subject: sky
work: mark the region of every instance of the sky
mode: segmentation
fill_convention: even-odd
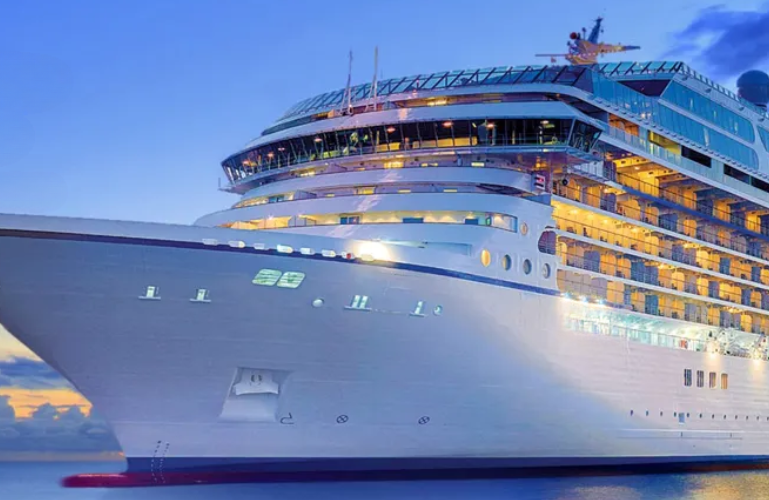
[[[393,0],[386,2],[320,2],[308,0],[197,0],[181,4],[178,0],[34,0],[3,3],[0,7],[0,212],[184,223],[231,205],[237,200],[217,189],[223,177],[219,162],[251,140],[295,102],[345,85],[349,50],[354,52],[353,83],[369,82],[373,74],[373,50],[378,45],[380,75],[385,78],[445,70],[548,63],[532,56],[538,52],[564,52],[569,33],[588,26],[597,15],[605,17],[604,41],[643,46],[639,52],[609,57],[604,61],[682,59],[701,72],[730,87],[743,70],[769,67],[769,4],[762,0],[730,0],[728,6],[699,0],[647,0],[643,2],[592,0],[507,1]],[[113,451],[117,449],[105,423],[65,381],[0,327],[0,459],[19,453]]]

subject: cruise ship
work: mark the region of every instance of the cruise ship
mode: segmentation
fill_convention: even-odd
[[[109,422],[124,451],[129,471],[164,485],[177,475],[279,471],[342,471],[609,466],[759,464],[769,459],[769,124],[765,98],[769,77],[758,71],[746,73],[734,93],[678,61],[579,65],[510,66],[438,72],[357,85],[313,97],[296,104],[256,139],[221,162],[229,192],[239,197],[231,208],[203,216],[192,226],[20,215],[0,215],[0,323],[70,381]]]

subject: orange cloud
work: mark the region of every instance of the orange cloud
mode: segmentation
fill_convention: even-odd
[[[85,414],[89,413],[92,406],[91,403],[78,393],[70,389],[44,389],[34,390],[12,387],[4,387],[0,389],[0,396],[4,395],[9,397],[9,404],[14,408],[17,418],[26,418],[30,417],[36,408],[42,404],[47,403],[56,406],[79,406]]]

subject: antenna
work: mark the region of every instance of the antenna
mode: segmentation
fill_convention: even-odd
[[[377,108],[377,91],[378,79],[377,81],[378,73],[378,46],[376,46],[374,52],[374,71],[370,95],[371,101],[370,105],[375,111]]]

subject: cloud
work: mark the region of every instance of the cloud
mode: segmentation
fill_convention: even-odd
[[[14,356],[6,360],[0,360],[0,387],[18,387],[26,389],[41,389],[64,388],[71,388],[71,385],[63,377],[53,370],[43,361]]]
[[[49,403],[44,403],[38,406],[29,418],[8,419],[12,415],[7,409],[10,405],[6,397],[0,395],[0,452],[102,452],[119,451],[120,448],[109,427],[104,420],[94,414],[86,415],[78,406],[57,407]]]
[[[665,57],[679,57],[684,58],[693,57],[694,63],[716,78],[730,78],[750,69],[755,69],[769,59],[769,3],[766,3],[755,11],[735,11],[724,5],[715,5],[702,9],[694,20],[683,30],[673,34],[674,47]]]
[[[9,402],[10,398],[7,396],[0,395],[0,429],[5,424],[13,423],[16,419],[15,411],[13,407]]]

